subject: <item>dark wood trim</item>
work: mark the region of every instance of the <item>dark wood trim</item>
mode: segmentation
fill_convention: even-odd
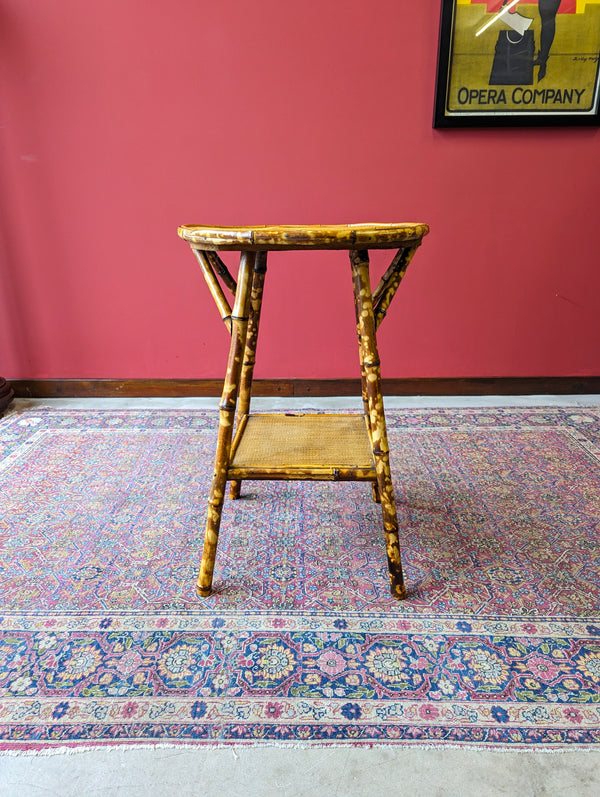
[[[397,396],[436,396],[509,395],[550,395],[593,394],[600,393],[600,377],[476,377],[472,378],[413,378],[409,379],[393,378],[382,378],[382,395]],[[303,396],[335,396],[360,395],[360,380],[294,380],[294,391],[292,395]]]
[[[537,395],[600,394],[600,376],[583,376],[579,377],[503,377],[382,379],[384,395],[404,396]],[[221,395],[223,381],[215,379],[135,379],[127,380],[105,379],[49,379],[45,380],[14,380],[10,384],[17,398],[150,397],[216,397]],[[259,380],[253,382],[253,396],[307,397],[348,396],[361,396],[360,379],[299,379]]]
[[[16,396],[25,398],[110,397],[215,397],[222,395],[223,380],[213,379],[196,380],[160,379],[138,379],[124,380],[108,379],[86,380],[66,379],[68,380],[15,380],[12,384]],[[291,380],[258,380],[254,394],[263,396],[292,395]]]

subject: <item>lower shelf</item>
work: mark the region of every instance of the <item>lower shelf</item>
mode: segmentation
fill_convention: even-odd
[[[365,418],[361,415],[339,414],[280,414],[250,414],[243,420],[233,445],[233,456],[228,472],[228,479],[263,479],[376,481],[376,473]]]

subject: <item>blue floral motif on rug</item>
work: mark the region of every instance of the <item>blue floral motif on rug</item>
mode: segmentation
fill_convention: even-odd
[[[410,410],[388,412],[388,427],[408,600],[396,603],[389,595],[380,511],[365,484],[245,482],[242,501],[226,501],[215,573],[215,592],[209,599],[196,598],[195,587],[216,435],[217,414],[209,411],[86,411],[35,409],[11,412],[0,423],[0,746],[5,749],[147,743],[242,744],[430,744],[532,749],[595,746],[600,740],[600,410],[545,408]]]

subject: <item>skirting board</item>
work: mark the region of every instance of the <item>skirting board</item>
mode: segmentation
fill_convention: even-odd
[[[600,394],[600,376],[582,377],[507,377],[382,379],[383,395],[406,396],[530,395]],[[221,395],[223,380],[213,379],[186,380],[170,379],[46,379],[42,380],[17,380],[9,382],[16,397],[27,398],[142,397],[209,397]],[[346,396],[361,395],[360,379],[287,379],[275,380],[257,379],[253,385],[253,395],[297,397],[318,396]]]

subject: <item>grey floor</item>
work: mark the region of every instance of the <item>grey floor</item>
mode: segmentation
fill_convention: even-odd
[[[476,751],[467,749],[333,748],[239,747],[212,750],[170,747],[150,749],[122,748],[40,756],[0,754],[0,797],[35,797],[39,796],[82,797],[140,796],[144,797],[185,796],[253,797],[326,795],[330,797],[393,795],[420,797],[511,795],[522,797],[598,797],[600,793],[600,752],[572,751],[556,753]],[[600,406],[600,396],[531,396],[525,397],[387,398],[386,408],[473,406]],[[46,401],[31,400],[15,402],[14,410],[43,406],[103,408],[217,407],[218,399],[63,399]],[[359,407],[355,399],[287,399],[255,399],[256,409],[317,407],[325,409]]]

